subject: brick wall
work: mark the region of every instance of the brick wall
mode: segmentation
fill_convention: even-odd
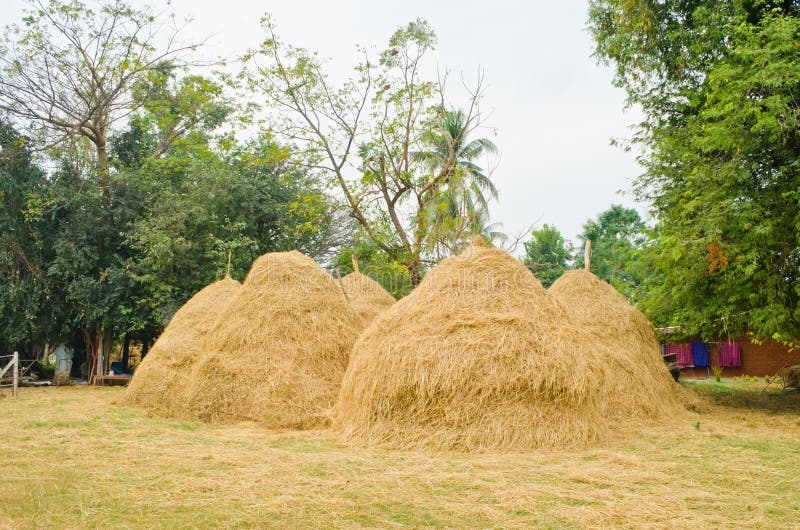
[[[775,375],[785,366],[791,364],[800,364],[800,349],[789,350],[787,346],[771,340],[766,340],[757,345],[747,338],[734,339],[739,342],[741,349],[742,366],[737,368],[729,367],[723,367],[723,377],[731,377],[745,375],[756,376]],[[705,378],[712,373],[710,366],[707,371],[705,368],[686,368],[681,370],[681,378],[688,379]],[[710,364],[716,365],[718,361],[718,349],[716,343],[709,343]]]

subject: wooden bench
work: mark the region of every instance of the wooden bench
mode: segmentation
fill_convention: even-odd
[[[93,377],[92,384],[96,386],[102,386],[107,383],[111,385],[115,385],[126,386],[132,377],[124,375],[98,375]]]

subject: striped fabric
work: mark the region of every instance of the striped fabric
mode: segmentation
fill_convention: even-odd
[[[741,367],[741,351],[739,343],[734,341],[719,341],[719,351],[718,358],[719,366],[726,367]]]
[[[692,350],[691,345],[687,343],[680,344],[666,344],[666,354],[676,354],[677,363],[680,368],[693,367]]]

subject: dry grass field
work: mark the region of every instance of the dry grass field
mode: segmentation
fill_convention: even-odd
[[[113,405],[122,389],[82,387],[24,390],[18,398],[0,397],[0,528],[135,528],[366,527],[595,528],[618,527],[741,528],[797,528],[800,524],[800,397],[759,393],[764,383],[692,383],[712,404],[708,413],[690,415],[675,424],[631,428],[630,434],[599,447],[577,451],[544,451],[525,454],[447,454],[355,448],[342,445],[328,431],[274,432],[252,425],[221,426],[157,419],[140,410]]]

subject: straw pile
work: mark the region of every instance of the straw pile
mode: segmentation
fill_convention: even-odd
[[[647,318],[613,287],[590,272],[583,269],[566,271],[550,288],[551,294],[567,308],[574,322],[593,333],[611,353],[619,364],[637,367],[635,375],[642,385],[648,385],[652,390],[650,399],[662,399],[669,394],[671,404],[677,402],[684,407],[699,412],[706,411],[705,404],[694,392],[676,384],[661,356],[659,344],[654,327]]]
[[[189,400],[192,417],[214,421],[254,420],[272,428],[309,428],[326,423],[327,410],[335,400],[353,343],[360,328],[360,321],[334,279],[311,259],[297,251],[267,254],[257,259],[238,293],[218,318],[204,342],[206,357],[193,372]]]
[[[651,370],[654,378],[664,372],[665,364],[661,358],[659,344],[654,327],[642,313],[628,302],[626,298],[613,287],[590,272],[583,269],[566,271],[550,288],[550,293],[567,308],[574,322],[599,335],[615,354],[625,362],[635,363],[641,369]]]
[[[237,281],[227,278],[211,284],[197,293],[177,311],[153,347],[136,370],[123,399],[126,404],[143,407],[163,416],[179,416],[185,411],[185,404],[182,400],[189,380],[189,376],[192,366],[197,363],[202,350],[202,341],[217,317],[238,292],[241,286]]]
[[[379,283],[360,272],[356,271],[341,278],[341,285],[351,305],[362,320],[364,326],[368,326],[376,316],[384,311],[394,304],[395,300]]]
[[[520,262],[504,251],[472,245],[461,255],[442,261],[411,294],[377,317],[356,343],[334,412],[334,426],[349,440],[403,447],[473,450],[579,446],[602,438],[614,429],[670,414],[673,401],[667,388],[668,372],[654,374],[635,363],[624,365],[597,337],[572,322],[567,311]]]

